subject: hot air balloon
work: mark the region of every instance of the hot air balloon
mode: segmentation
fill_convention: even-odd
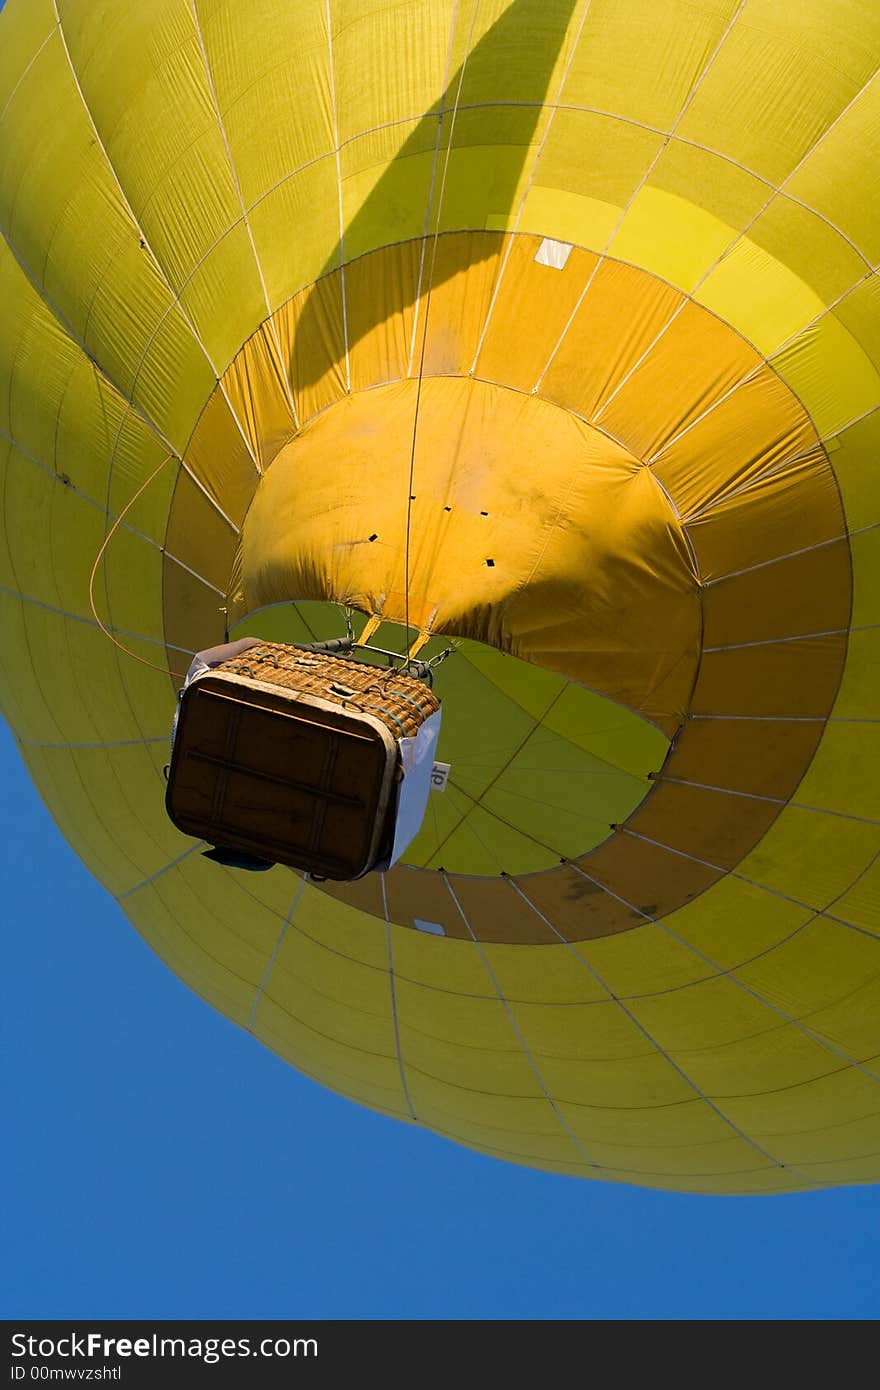
[[[880,333],[880,8],[861,0],[471,0],[149,0],[9,0],[0,18],[0,183],[3,419],[2,708],[39,790],[70,843],[152,948],[191,989],[303,1073],[355,1101],[505,1160],[586,1178],[709,1193],[776,1193],[880,1178],[880,798],[878,788]],[[403,860],[352,882],[319,882],[286,866],[256,875],[212,863],[165,818],[163,773],[176,694],[193,652],[229,638],[309,645],[345,636],[347,613],[357,638],[433,660],[444,713],[438,756],[449,770]]]

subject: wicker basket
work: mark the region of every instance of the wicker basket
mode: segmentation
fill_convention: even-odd
[[[218,845],[311,872],[314,877],[351,881],[387,860],[394,834],[401,764],[399,739],[414,736],[424,721],[439,708],[439,701],[422,681],[352,660],[265,642],[197,677],[183,691],[165,802],[172,821],[184,832]]]
[[[325,653],[315,653],[276,643],[263,643],[247,650],[242,656],[226,662],[216,669],[326,700],[343,708],[371,714],[385,723],[394,738],[413,737],[427,717],[439,709],[439,700],[423,681],[356,660],[336,657]]]

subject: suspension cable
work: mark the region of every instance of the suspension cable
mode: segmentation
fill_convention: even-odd
[[[452,109],[449,133],[436,208],[435,223],[430,261],[422,331],[407,487],[407,502],[405,540],[405,586],[404,590],[406,635],[405,642],[408,656],[410,627],[410,562],[411,528],[414,473],[417,436],[426,350],[428,323],[440,227],[441,213],[457,114],[459,107],[465,72],[472,45],[476,18],[481,0],[476,0]],[[441,133],[446,110],[441,109],[438,120]]]

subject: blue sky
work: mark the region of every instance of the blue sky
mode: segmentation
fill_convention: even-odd
[[[880,1189],[864,1188],[768,1199],[720,1199],[672,1195],[559,1178],[498,1163],[340,1100],[298,1075],[197,999],[146,948],[120,911],[69,850],[35,793],[8,730],[0,724],[2,911],[7,958],[2,1051],[8,1125],[3,1161],[9,1272],[0,1315],[11,1317],[130,1318],[874,1318],[879,1312]]]

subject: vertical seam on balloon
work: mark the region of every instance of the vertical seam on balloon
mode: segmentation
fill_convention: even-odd
[[[57,7],[56,10],[56,22],[29,59],[12,89],[0,113],[0,124],[4,120],[6,113],[14,98],[19,88],[37,59],[60,26],[60,21],[57,17]]]
[[[772,367],[772,359],[835,308],[846,297],[878,271],[841,228],[813,208],[762,178],[744,165],[705,146],[676,137],[680,142],[732,163],[746,173],[770,187],[773,192],[794,202],[826,225],[846,242],[865,264],[866,273],[810,321],[776,347],[769,356],[737,330],[733,330],[760,356],[761,361],[736,383],[733,389],[742,384],[765,364]],[[708,269],[687,292],[682,289],[683,299],[649,345],[623,376],[597,412],[596,421],[605,413],[619,393],[625,387],[689,303],[697,308],[705,309],[717,319],[718,315],[694,296],[707,275],[717,268],[739,237],[729,243]],[[772,196],[761,211],[766,211],[772,201]]]
[[[456,827],[456,832],[463,830],[474,837],[489,860],[494,862],[499,875],[503,874],[503,864],[492,846],[480,832],[477,825],[472,817],[472,811],[477,808],[475,802],[467,811]],[[517,827],[505,818],[490,812],[492,818],[521,834]],[[459,794],[467,796],[461,787],[450,781],[447,786],[452,786]],[[537,837],[527,835],[533,842],[538,843]]]
[[[352,1051],[378,1059],[382,1062],[394,1060],[391,1054],[374,1048],[362,1047],[358,1049],[343,1041],[332,1032],[328,1032],[303,1016],[295,1013],[278,999],[272,998],[272,1002],[278,1011],[283,1014],[298,1027],[321,1039],[323,1043],[329,1042],[352,1052]],[[305,981],[295,974],[292,978],[298,983],[305,983],[307,988],[323,1000],[327,1001],[334,1006],[338,1006],[342,1001],[332,995],[328,994],[310,981]],[[372,1020],[380,1016],[373,1011],[363,1009],[358,1006],[353,1006],[358,1013],[364,1014]],[[236,972],[230,971],[239,980],[246,985],[252,985],[251,980],[246,980]],[[391,1091],[397,1099],[396,1090],[377,1082],[376,1085],[387,1091]],[[405,1118],[400,1112],[396,1112],[398,1118]],[[261,902],[261,907],[266,911],[266,904]],[[273,911],[273,915],[280,918],[280,914]],[[227,971],[229,967],[218,961]],[[239,936],[238,940],[246,940]]]
[[[111,639],[114,647],[114,656],[119,676],[121,692],[135,726],[142,735],[144,730],[141,724],[138,709],[132,699],[128,681],[123,671],[120,659],[120,652],[143,665],[158,670],[162,669],[172,682],[179,674],[169,669],[168,660],[167,627],[163,616],[163,634],[166,644],[164,668],[159,668],[116,640],[112,631],[112,607],[108,565],[105,559],[107,550],[123,519],[175,455],[169,453],[136,490],[112,526],[104,528],[104,538],[92,565],[88,585],[88,593],[91,612],[103,634]],[[102,578],[108,623],[103,622],[98,612],[94,597],[94,586],[98,567],[102,566]],[[106,491],[106,510],[109,517],[109,500],[112,478],[108,475]],[[163,564],[161,582],[164,591],[167,570]]]
[[[772,191],[774,195],[778,195],[797,205],[821,222],[843,240],[867,267],[871,268],[871,261],[844,229],[819,210],[775,183],[770,179],[733,157],[700,142],[678,135],[675,138],[679,143],[701,151],[732,165]],[[769,205],[769,201],[761,211],[763,212]]]
[[[181,466],[195,484],[204,494],[212,506],[237,536],[240,530],[231,520],[160,429],[141,406],[135,403],[114,380],[100,363],[63,313],[39,283],[15,246],[11,242],[6,228],[0,227],[0,233],[16,262],[37,296],[69,338],[80,350],[109,388],[126,407],[117,434],[117,444],[125,420],[131,413],[144,425]]]
[[[406,1103],[413,1122],[420,1123],[413,1104],[407,1080],[403,1059],[397,1002],[396,985],[393,957],[393,948],[390,919],[388,910],[385,873],[381,871],[380,878],[385,923],[391,1008],[396,1055],[401,1085]]]
[[[218,238],[208,252],[203,255],[181,284],[179,291],[175,291],[168,285],[172,298],[150,333],[134,373],[132,381],[132,394],[148,354],[167,320],[175,309],[179,311],[182,319],[191,329],[195,337],[194,329],[182,303],[182,295],[197,272],[224,238],[239,223],[235,222]],[[263,473],[250,440],[234,406],[225,382],[226,372],[220,373],[205,349],[203,349],[206,359],[235,426],[258,476]],[[114,462],[124,418],[115,439],[110,464]]]
[[[828,912],[828,908],[834,905],[847,895],[853,886],[861,880],[877,860],[876,854],[852,882],[848,884],[821,909],[816,906],[747,876],[734,869],[728,869],[623,826],[621,832],[671,854],[736,880],[787,903],[817,915],[875,941],[880,941],[877,934]]]
[[[777,184],[769,183],[771,195],[701,276],[691,290],[692,296],[742,239],[745,239],[753,226],[767,211],[778,196],[790,196],[785,192],[786,186],[862,96],[877,76],[876,71],[855,95],[830,123],[789,173]],[[829,223],[845,240],[850,241],[835,224]],[[802,204],[811,212],[818,217],[822,216],[808,205]],[[863,253],[859,252],[866,264],[871,265]]]
[[[330,0],[325,0],[325,10],[327,29],[328,55],[328,67],[330,83],[330,95],[333,117],[332,137],[334,144],[335,162],[337,177],[339,237],[339,261],[343,338],[344,342],[346,387],[347,393],[351,394],[351,382],[345,264],[345,237],[341,164],[336,91],[332,37],[332,26],[330,6]]]
[[[208,252],[184,283],[179,293],[174,291],[166,280],[171,299],[150,333],[136,366],[132,377],[131,396],[124,397],[129,407],[133,408],[133,395],[146,359],[162,328],[175,310],[179,311],[181,318],[193,335],[193,340],[200,346],[229,411],[231,417],[257,473],[261,474],[260,466],[244,428],[233,406],[224,381],[224,376],[219,373],[216,366],[199,340],[181,301],[181,295],[196,271],[208,257]],[[110,458],[110,469],[114,466],[120,439],[129,412],[127,409],[119,423]],[[154,256],[154,261],[162,274],[161,270]]]
[[[474,944],[509,1023],[538,1085],[559,1124],[577,1152],[588,1166],[597,1172],[606,1172],[606,1167],[592,1158],[567,1122],[543,1078],[535,1060],[482,946],[474,932],[445,871],[441,871],[444,882],[464,925]]]
[[[57,6],[57,0],[52,0],[57,22],[57,26],[71,75],[85,113],[127,213],[144,247],[148,249],[153,262],[171,297],[171,302],[167,307],[149,340],[135,372],[132,384],[132,394],[148,351],[162,324],[174,309],[178,310],[194,341],[201,351],[225,397],[231,413],[256,468],[261,473],[260,466],[222,384],[221,377],[193,321],[181,303],[179,294],[174,291],[169,278],[149,242],[131,206],[96,124],[74,67]],[[116,444],[114,444],[113,459],[115,455]]]
[[[738,244],[747,237],[748,233],[755,224],[768,210],[777,197],[782,196],[790,198],[829,226],[852,247],[871,270],[871,264],[869,260],[842,230],[812,207],[798,199],[792,197],[785,190],[785,186],[857,101],[875,78],[876,72],[826,128],[798,163],[779,184],[774,184],[735,161],[730,161],[747,173],[757,178],[772,190],[770,196],[702,273],[687,293],[687,300],[697,304],[696,294],[699,289],[729,255]],[[632,369],[630,375],[634,372],[656,344],[684,306],[682,304]],[[600,416],[629,378],[625,377],[599,411]],[[691,141],[684,141],[710,154],[718,153],[710,148]],[[765,355],[761,354],[764,361],[769,361]],[[775,348],[774,355],[782,349]],[[801,329],[795,337],[805,330]],[[652,165],[646,177],[650,174]]]
[[[5,585],[0,584],[0,593],[4,593],[27,604],[43,609],[69,621],[81,623],[91,626],[100,627],[93,617],[72,613]],[[114,625],[110,631],[134,640],[162,647],[168,647],[188,655],[195,655],[191,650],[168,643],[162,639],[146,636]]]
[[[690,559],[697,585],[702,586],[703,581],[702,570],[697,550],[682,518],[680,510],[674,498],[662,480],[658,477],[656,473],[645,465],[649,476],[664,498],[679,526],[679,530]],[[701,627],[702,625],[702,596],[701,598]]]
[[[120,902],[154,882],[159,878],[177,866],[196,852],[200,852],[206,843],[203,839],[189,848],[144,879],[123,892],[114,896],[117,902]]]
[[[809,458],[822,445],[840,436],[880,410],[880,406],[874,406],[823,437],[796,455],[757,474],[750,484],[720,494],[698,511],[691,514],[686,518],[683,528],[701,519],[722,503],[726,503],[743,494],[750,487],[797,463]],[[769,566],[828,545],[840,544],[852,537],[873,529],[880,523],[871,524],[815,544],[712,579],[700,581],[705,589],[765,566]],[[634,454],[622,439],[586,416],[573,409],[569,413],[622,449],[628,456],[641,462],[638,455]],[[474,380],[492,385],[521,394],[527,394],[520,388],[486,378],[475,376]],[[329,405],[309,417],[311,421],[333,407]],[[673,509],[678,514],[673,500],[663,487],[663,490]]]
[[[234,521],[230,518],[210,491],[202,482],[188,462],[174,451],[174,456],[178,461],[180,467],[205,497],[221,518],[230,528],[236,536],[240,536],[241,531]]]
[[[713,653],[774,645],[788,644],[819,639],[834,636],[842,636],[853,631],[869,631],[878,628],[880,624],[865,624],[854,627],[847,627],[741,642],[723,644],[704,648],[705,653]]]
[[[551,352],[532,389],[532,394],[538,393],[549,370],[572,324],[577,316],[600,269],[607,259],[606,254],[611,240],[610,236],[603,250],[597,254],[586,282],[575,303]],[[625,214],[629,205],[628,203],[622,211],[618,224]]]
[[[35,455],[0,426],[0,438],[4,439],[24,460],[31,463],[52,482],[62,486],[84,503],[97,509],[103,516],[107,516],[106,507],[82,490],[71,480],[65,481],[66,475],[61,475],[57,470]],[[122,529],[161,551],[163,546],[151,536],[123,520]],[[113,516],[114,522],[119,517]]]
[[[672,326],[687,305],[696,303],[687,292],[681,291],[682,298],[660,330],[632,365],[624,374],[614,389],[607,397],[596,413],[595,419],[596,423],[607,410],[620,392],[650,355],[665,334]]]
[[[765,362],[779,375],[778,370],[774,365],[777,358],[791,347],[801,338],[839,308],[842,303],[872,280],[878,278],[878,268],[868,266],[858,279],[849,285],[819,311],[815,316],[784,339],[768,353],[762,355]],[[755,367],[753,373],[760,369]]]
[[[236,536],[240,537],[241,533],[240,527],[230,518],[213,495],[197,475],[186,459],[175,453],[174,457],[178,460],[180,467],[209,502],[221,518],[233,532]]]
[[[739,0],[739,4],[723,32],[710,56],[690,88],[680,110],[640,179],[621,210],[599,256],[592,273],[544,367],[536,382],[533,393],[538,391],[559,349],[570,326],[578,312],[599,268],[606,259],[616,236],[634,202],[647,183],[662,155],[668,147],[690,106],[700,89],[748,0]]]
[[[176,921],[176,925],[179,931],[194,948],[198,952],[220,968],[224,974],[231,977],[247,987],[251,982],[230,968],[227,962],[211,952],[203,941],[194,936],[187,930],[185,917],[179,917]],[[267,908],[267,904],[242,883],[233,884],[241,893],[252,901],[258,910],[271,912],[272,916],[280,918],[281,914],[272,909]],[[203,906],[194,887],[184,879],[183,884],[187,891],[196,901],[199,905]],[[231,935],[239,942],[251,948],[252,943],[236,932],[234,926],[229,928]],[[138,927],[134,918],[129,919],[141,936],[145,937],[145,933]],[[197,843],[189,853],[200,847]],[[163,872],[172,865],[166,865]],[[143,885],[137,885],[131,891],[135,891],[137,887]],[[323,946],[322,942],[315,943]],[[205,841],[199,843],[205,845]],[[237,1009],[237,1003],[233,1010]]]
[[[103,633],[111,639],[114,649],[113,656],[118,672],[120,691],[135,727],[143,735],[144,731],[136,704],[132,699],[128,681],[122,667],[121,653],[145,665],[157,667],[116,641],[112,629],[112,608],[109,565],[106,560],[107,549],[123,518],[174,455],[172,454],[163,461],[134,492],[117,519],[109,528],[105,519],[103,540],[91,569],[88,588],[91,611]],[[108,624],[102,623],[94,599],[94,585],[97,568],[102,561],[102,579]],[[105,495],[105,513],[109,520],[113,464],[116,446],[121,436],[122,426],[120,422],[107,476]],[[173,682],[176,673],[170,670],[168,658],[167,625],[162,611],[162,627],[165,644],[164,656],[166,673]],[[166,570],[163,563],[161,577],[161,590],[164,595]],[[121,786],[122,793],[127,801],[125,787]],[[167,520],[165,534],[167,538],[168,526]]]
[[[593,423],[588,416],[579,412],[576,408],[567,408],[569,414],[574,418],[582,422],[621,449],[628,458],[640,463],[644,462],[639,455],[635,454],[623,439],[614,434],[608,429]],[[522,388],[489,378],[476,375],[472,379],[479,383],[497,387],[502,390],[525,396],[531,394]],[[668,492],[666,495],[674,512],[675,506]],[[444,374],[440,373],[437,379],[445,379]],[[425,379],[431,379],[432,374],[428,373]],[[322,409],[332,408],[328,406]],[[383,385],[391,383],[380,383]]]
[[[716,493],[711,499],[689,514],[685,524],[689,526],[697,524],[705,518],[715,516],[721,508],[745,496],[748,492],[780,474],[792,470],[795,465],[807,462],[824,465],[834,474],[834,469],[821,440],[780,463],[773,464],[761,470],[749,481]],[[855,533],[845,530],[837,537],[826,543],[845,540],[847,536]],[[841,496],[840,503],[842,519],[846,520],[846,510]]]
[[[880,723],[880,719],[868,717],[849,717],[830,715],[826,718],[822,716],[744,715],[700,713],[692,713],[687,717],[692,720],[711,720],[735,722],[743,721],[754,722],[813,723],[873,724]],[[864,630],[857,628],[852,630]]]
[[[309,875],[305,873],[301,878],[288,913],[284,920],[279,934],[257,989],[246,1025],[246,1032],[252,1031],[258,1006],[267,986],[269,978],[303,892]]]
[[[875,71],[860,89],[838,113],[812,145],[778,185],[771,184],[771,195],[750,219],[701,276],[691,290],[692,296],[696,292],[740,241],[744,240],[753,226],[767,211],[779,195],[789,196],[785,193],[786,186],[812,156],[823,142],[860,99],[879,75]]]
[[[824,224],[850,246],[868,268],[872,266],[870,259],[849,236],[844,230],[819,210],[787,191],[780,189],[769,178],[722,151],[676,133],[672,141],[701,151],[740,170],[751,178],[801,207]],[[548,108],[606,117],[618,123],[647,131],[665,138],[670,133],[662,128],[596,107],[569,103],[559,103],[555,108],[548,104]],[[286,182],[330,156],[331,151],[308,159],[283,176],[257,197],[248,209],[249,213]],[[417,115],[408,115],[370,127],[347,138],[340,143],[340,149],[370,134],[415,122],[421,118]],[[459,110],[472,111],[505,108],[527,108],[541,105],[541,103],[508,101],[462,103]]]
[[[136,792],[132,793],[130,778],[124,774],[110,754],[105,752],[105,760],[116,783],[121,800],[144,833],[148,854],[150,845],[154,846],[158,857],[164,855],[166,848],[155,826],[143,818],[142,807]],[[93,784],[90,779],[82,775],[77,760],[72,758],[72,765],[96,821],[102,823],[104,808],[101,803],[100,790],[97,799],[92,794]],[[140,867],[124,846],[124,838],[115,834],[112,828],[107,831],[118,854],[130,863],[133,869],[140,872]],[[144,743],[145,732],[125,685],[123,691],[134,725],[141,737],[139,742]],[[87,684],[85,690],[78,679],[74,668],[74,684],[85,704],[92,693]],[[64,638],[70,652],[72,668],[73,660],[70,630],[65,626]],[[158,768],[152,764],[153,777],[161,784],[161,776]],[[117,667],[119,658],[115,652]]]
[[[850,1056],[831,1042],[764,996],[734,973],[750,962],[725,969],[659,918],[643,911],[582,870],[575,862],[570,865],[583,877],[648,922],[657,927],[717,973],[715,978],[726,978],[789,1026],[793,1027],[825,1051],[829,1052],[851,1068],[857,1070],[871,1080],[880,1081],[880,1074],[874,1072]],[[814,910],[813,917],[796,930],[802,931],[823,914]]]
[[[589,751],[588,756],[595,762],[603,764],[603,770],[593,770],[589,773],[582,773],[578,774],[594,776],[599,775],[632,778],[641,782],[645,780],[643,775],[625,767],[594,751]],[[456,767],[460,766],[470,769],[493,766],[493,763],[481,763],[473,757],[458,757],[456,761]],[[556,735],[553,730],[548,728],[542,724],[545,733],[550,735],[549,740],[530,739],[534,747],[565,735]],[[580,690],[589,691],[604,700],[608,698],[587,686],[577,683],[576,688]],[[618,725],[615,729],[603,730],[590,730],[591,733],[618,732],[626,728],[626,725]],[[480,749],[478,755],[493,756],[492,750]],[[456,785],[452,777],[450,772],[450,784]],[[497,753],[506,753],[507,749],[500,749]],[[463,795],[468,795],[463,788],[459,788]],[[568,684],[575,685],[574,681]]]
[[[604,427],[594,424],[590,418],[575,408],[566,407],[568,413],[574,418],[581,421],[591,429],[600,434],[618,447],[631,459],[640,463],[644,462],[622,439]],[[524,396],[533,394],[520,387],[474,374],[473,381],[493,386]],[[443,373],[438,375],[443,380]]]
[[[795,1168],[778,1159],[742,1130],[699,1086],[661,1045],[649,1030],[635,1015],[603,979],[580,951],[567,940],[531,900],[513,879],[507,879],[511,886],[549,928],[558,939],[575,957],[654,1049],[678,1075],[685,1084],[741,1139],[775,1166],[801,1177],[805,1176]]]
[[[428,195],[421,241],[418,278],[413,311],[413,321],[406,377],[411,377],[414,357],[425,261],[436,178],[444,117],[447,113],[444,103],[449,81],[455,32],[458,14],[458,0],[453,0],[452,14],[438,115]]]
[[[869,257],[848,234],[845,230],[817,208],[778,185],[757,170],[721,150],[655,125],[601,108],[573,103],[560,102],[554,106],[548,105],[548,109],[569,111],[576,113],[605,117],[620,124],[634,127],[700,151],[738,169],[757,182],[802,208],[817,220],[825,225],[844,241],[867,267],[875,269]],[[498,102],[471,103],[463,106],[464,110],[485,109],[496,107],[528,107],[537,103],[508,101]]]
[[[869,258],[843,229],[822,212],[786,190],[779,188],[771,179],[726,153],[695,140],[676,134],[671,141],[696,149],[738,169],[757,182],[802,208],[846,242],[869,269],[877,269]],[[560,102],[555,106],[546,103],[548,110],[563,110],[576,113],[606,117],[620,124],[634,127],[666,138],[670,133],[660,127],[596,107],[571,103]],[[312,157],[284,175],[258,196],[248,208],[249,213],[286,182],[333,155],[329,152]],[[397,118],[360,131],[340,142],[340,150],[367,135],[417,122],[421,118],[417,114]],[[462,103],[459,110],[472,111],[506,108],[518,109],[539,106],[543,104],[508,100]]]
[[[762,356],[761,361],[753,366],[746,374],[735,382],[698,415],[644,460],[645,466],[652,469],[657,462],[684,437],[743,387],[747,385],[761,373],[769,364],[768,360]],[[786,466],[790,460],[785,460],[783,464],[776,466]]]
[[[833,472],[833,468],[821,440],[809,445],[792,456],[760,469],[746,481],[714,493],[710,500],[700,505],[698,509],[689,513],[684,524],[689,527],[708,517],[717,516],[720,510],[754,490],[758,490],[765,483],[781,474],[790,474],[796,465],[809,462]],[[847,533],[841,530],[840,536],[832,539],[843,540]],[[845,521],[845,510],[841,501],[841,519]]]
[[[705,582],[705,587],[709,588],[730,580],[783,562],[834,545],[848,544],[852,538],[880,528],[880,522],[874,522],[847,532],[841,535],[806,546],[717,577]]]
[[[545,149],[549,135],[591,8],[592,0],[585,0],[584,10],[563,69],[554,103],[542,103],[540,108],[549,112],[535,158],[515,216],[513,227],[508,232],[504,256],[494,285],[486,315],[468,375],[473,376],[481,353],[514,244],[513,239],[518,230],[527,199],[532,189],[539,165]]]
[[[211,582],[201,575],[194,569],[169,551],[163,545],[156,548],[158,548],[165,558],[181,568],[207,588],[211,589],[214,593],[221,597],[225,597],[225,591]]]
[[[92,855],[92,870],[102,881],[106,877],[110,877],[120,869],[120,859],[135,872],[143,872],[112,832],[107,832],[117,856],[116,863],[105,861],[101,852],[95,850],[93,841],[90,845],[87,836],[77,834],[81,827],[77,824],[71,832],[70,841],[75,853],[82,858],[84,854],[83,850],[76,848],[75,842],[78,837],[81,844],[85,841],[86,848],[85,852]],[[89,812],[97,824],[104,824],[103,807],[97,804],[93,796],[89,780],[82,773],[76,759],[71,759],[69,770],[73,773]],[[124,786],[113,763],[109,759],[112,772],[129,807],[132,807],[125,794]],[[104,867],[99,871],[94,865],[96,861]],[[28,637],[28,649],[30,654],[30,643]]]
[[[849,296],[876,277],[873,271],[868,271],[811,319],[773,349],[771,354],[761,354],[761,361],[755,365],[678,432],[660,446],[645,462],[648,467],[653,467],[655,463],[685,436],[743,387],[747,385],[767,366],[785,386],[788,386],[774,365],[775,360],[788,348],[835,311]],[[816,429],[817,443],[820,437]]]
[[[497,811],[481,808],[491,818],[554,856],[554,860],[559,860],[560,847],[548,844]],[[525,793],[508,789],[505,795],[533,806],[544,807],[559,811],[559,805]],[[465,827],[474,835],[489,856],[495,860],[500,876],[503,872],[503,863],[479,833],[475,825]],[[607,821],[601,819],[597,813],[593,815],[584,812],[579,815],[582,822],[600,827],[604,832],[608,827]],[[583,777],[613,777],[617,780],[624,780],[626,775],[603,771],[580,773]],[[629,780],[643,783],[643,795],[649,789],[646,780],[632,776]],[[463,795],[467,795],[458,784],[449,780],[448,784]],[[598,842],[590,848],[598,849]],[[527,870],[523,873],[544,871]]]
[[[458,831],[474,810],[481,806],[482,800],[509,768],[535,733],[543,726],[543,722],[565,691],[564,685],[555,695],[537,719],[533,719],[531,726],[525,735],[511,752],[507,760],[480,793],[479,797],[473,798],[453,781],[452,785],[472,802],[465,813],[435,847],[432,857],[437,854],[453,835]],[[530,834],[526,838],[536,839]],[[535,840],[536,844],[542,842]]]
[[[697,417],[652,455],[650,463],[735,391],[760,372],[767,365],[794,396],[795,394],[774,365],[775,359],[809,330],[815,327],[846,298],[875,275],[876,271],[867,263],[866,272],[809,321],[774,348],[770,354],[764,353],[731,324],[727,324],[761,359]],[[725,322],[712,309],[694,297],[699,282],[690,292],[681,291],[684,297],[648,346],[624,375],[596,413],[595,421],[599,420],[649,356],[686,307],[690,305],[709,313],[720,322]]]
[[[394,1119],[406,1119],[403,1115],[387,1106],[376,1104],[372,1100],[366,1101],[362,1092],[356,1090],[360,1079],[344,1071],[334,1071],[332,1081],[327,1081],[327,1075],[312,1071],[297,1058],[294,1069],[301,1075],[326,1090],[330,1089],[337,1096],[361,1106],[368,1105],[375,1113],[384,1115]],[[283,1061],[287,1062],[288,1058],[284,1049],[290,1046],[286,1040],[280,1040],[271,1031],[266,1030],[259,1035],[248,1033],[257,1042],[272,1052]],[[347,1083],[351,1083],[351,1088],[337,1084],[336,1077],[343,1077]],[[231,1007],[224,1011],[226,1017],[231,1017],[235,1006],[229,1000]],[[247,1032],[245,1026],[234,1021],[236,1026]],[[307,1024],[303,1024],[301,1020],[293,1019],[313,1032]],[[199,998],[205,998],[197,990],[193,990]],[[212,1007],[216,1007],[210,1000],[204,999]],[[295,1017],[288,1013],[289,1018]]]
[[[269,300],[268,289],[242,193],[218,99],[198,13],[197,0],[191,0],[191,8],[209,90],[230,173],[253,255],[261,286],[267,314],[267,320],[276,348],[285,392],[295,428],[299,428],[299,419],[284,359],[277,327]],[[260,462],[255,459],[260,475],[263,471]],[[254,440],[254,452],[259,447]]]
[[[825,807],[817,806],[797,801],[792,798],[783,798],[738,790],[676,777],[661,776],[655,779],[656,784],[665,783],[678,785],[742,799],[753,800],[784,807],[788,805],[822,815],[827,815],[873,826],[880,826],[880,821],[867,817],[859,816]]]

